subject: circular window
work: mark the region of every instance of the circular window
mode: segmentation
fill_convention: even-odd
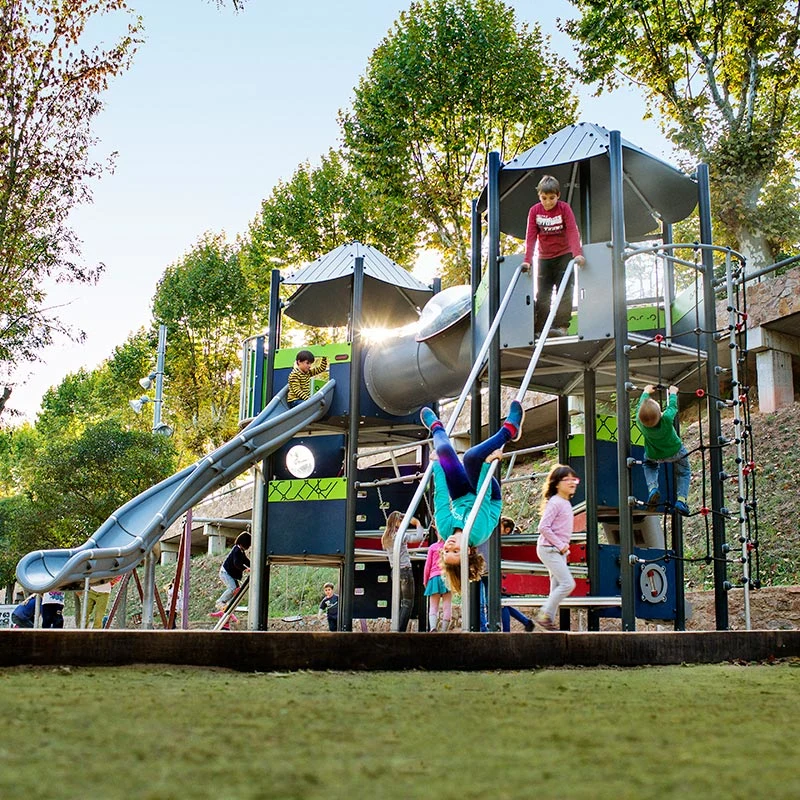
[[[302,479],[309,477],[314,472],[315,466],[315,461],[313,453],[310,448],[304,445],[295,445],[288,450],[286,454],[286,466],[288,470],[294,477]]]

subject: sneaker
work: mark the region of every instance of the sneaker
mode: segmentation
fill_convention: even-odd
[[[653,509],[659,505],[661,499],[659,489],[655,488],[650,491],[648,498],[647,503],[648,508]]]
[[[530,620],[524,624],[524,630],[527,632],[533,632],[535,628],[535,625],[533,621]]]
[[[223,616],[224,612],[224,610],[217,610],[213,612],[208,613],[210,617],[219,618]]]
[[[683,516],[690,516],[690,511],[686,503],[682,500],[675,501],[674,508],[675,512]]]
[[[420,413],[420,417],[423,424],[428,430],[433,431],[436,426],[442,426],[442,424],[433,410],[428,407],[423,407]]]
[[[558,629],[552,619],[548,616],[544,614],[538,614],[534,619],[535,625],[547,631],[557,631]]]
[[[525,416],[525,412],[520,402],[514,399],[511,403],[509,411],[504,424],[511,434],[510,441],[515,442],[521,438],[523,421]]]

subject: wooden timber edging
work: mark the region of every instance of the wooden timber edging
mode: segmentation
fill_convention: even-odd
[[[800,657],[800,630],[782,630],[689,632],[534,633],[446,634],[246,632],[215,633],[208,631],[142,631],[26,630],[0,630],[0,667],[23,666],[120,666],[146,664],[164,664],[222,668],[244,671],[344,670],[518,670],[545,667],[576,666],[631,666],[760,661]]]

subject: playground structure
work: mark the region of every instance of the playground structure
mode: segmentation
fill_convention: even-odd
[[[703,475],[711,475],[709,500],[702,513],[711,531],[718,629],[727,629],[728,526],[732,524],[741,547],[742,585],[749,592],[751,558],[757,544],[751,446],[745,434],[723,438],[720,411],[747,412],[747,388],[737,373],[743,334],[738,255],[723,250],[730,324],[718,331],[707,171],[701,168],[692,179],[597,126],[579,125],[564,129],[505,167],[492,153],[487,189],[473,207],[472,290],[432,293],[371,248],[346,244],[292,276],[298,286],[284,312],[307,324],[348,325],[348,342],[317,349],[330,361],[330,381],[297,409],[286,408],[284,385],[295,351],[279,351],[281,276],[273,271],[269,334],[246,343],[241,416],[250,423],[230,443],[126,504],[79,549],[30,553],[17,566],[21,585],[36,592],[128,572],[147,555],[166,529],[203,496],[258,463],[265,480],[255,480],[250,620],[252,630],[266,628],[271,563],[334,563],[342,567],[340,628],[350,630],[353,618],[386,614],[396,604],[382,551],[372,558],[362,552],[379,550],[379,531],[390,509],[415,511],[423,500],[429,467],[424,445],[417,463],[359,469],[359,451],[423,445],[427,434],[417,418],[419,407],[462,392],[447,425],[452,430],[469,392],[473,397],[470,430],[474,439],[480,438],[480,383],[487,387],[489,429],[500,426],[500,384],[516,387],[521,397],[530,388],[558,396],[558,460],[571,463],[581,476],[586,518],[586,605],[594,629],[601,614],[619,613],[624,630],[634,630],[637,617],[671,619],[679,629],[684,626],[681,519],[671,513],[672,542],[655,548],[636,548],[634,534],[655,516],[647,512],[637,467],[642,453],[631,437],[629,396],[647,383],[664,386],[674,383],[706,404],[710,444],[703,454]],[[577,313],[566,336],[549,338],[553,310],[539,339],[533,339],[533,276],[520,270],[521,256],[501,256],[500,232],[524,237],[524,219],[535,198],[536,178],[547,172],[561,178],[562,196],[575,208],[587,264],[576,276]],[[626,260],[654,252],[664,265],[663,293],[647,302],[628,303],[625,279]],[[671,243],[671,224],[687,216],[698,204],[702,241],[687,247],[697,261],[682,259],[683,246]],[[381,343],[366,343],[362,330],[378,321],[396,326],[412,318],[427,299],[418,328]],[[489,606],[491,629],[498,628],[501,575],[500,541],[494,535],[490,549]],[[597,436],[597,396],[614,394],[618,401],[612,439]],[[580,452],[570,431],[567,397],[582,397],[585,421]],[[685,295],[675,297],[672,269],[676,263],[694,269],[698,281]],[[619,545],[600,545],[597,534],[601,523],[616,529]],[[723,490],[729,479],[736,482],[736,510],[726,507]],[[656,232],[659,243],[633,249],[630,242]],[[717,363],[718,341],[725,342],[731,364]],[[723,447],[735,449],[730,473],[723,468]],[[720,375],[725,375],[733,394],[728,401],[720,395]],[[642,580],[659,582],[648,602]],[[486,262],[483,270],[483,211],[486,219]],[[465,602],[467,630],[474,624]]]

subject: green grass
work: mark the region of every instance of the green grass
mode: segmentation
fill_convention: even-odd
[[[0,670],[0,713],[7,733],[0,751],[0,797],[88,797],[148,799],[347,798],[566,798],[570,800],[614,798],[793,798],[800,795],[796,755],[800,718],[796,712],[800,681],[798,662],[771,665],[456,673],[243,673],[175,667],[15,669]]]

